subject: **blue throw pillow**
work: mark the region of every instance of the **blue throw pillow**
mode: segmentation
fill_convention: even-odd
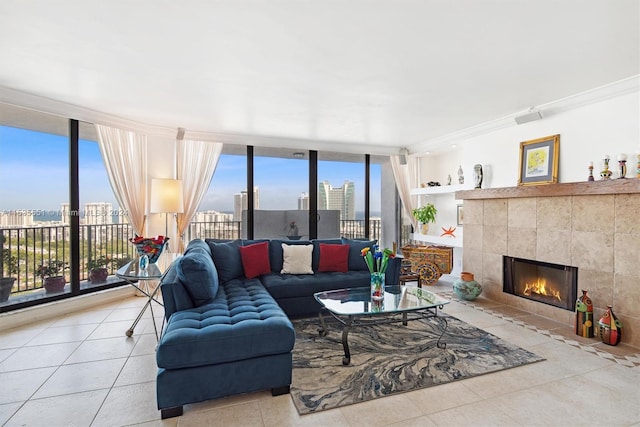
[[[178,259],[176,267],[176,274],[178,279],[182,284],[196,307],[213,301],[218,291],[218,274],[215,266],[210,256],[203,251],[199,250],[193,250],[188,254],[183,256]]]
[[[349,251],[348,266],[350,271],[369,271],[365,261],[361,254],[362,249],[369,247],[372,251],[374,246],[376,243],[375,239],[371,241],[363,240],[354,240],[342,238],[342,244],[349,244]]]
[[[209,246],[204,240],[200,239],[194,239],[189,242],[189,243],[184,251],[183,255],[187,255],[190,251],[195,250],[201,250],[205,251],[210,254],[210,250]]]
[[[224,283],[237,278],[244,278],[244,273],[239,248],[240,244],[239,240],[218,243],[213,241],[208,240],[207,242],[211,250],[213,261],[217,268],[220,281]]]

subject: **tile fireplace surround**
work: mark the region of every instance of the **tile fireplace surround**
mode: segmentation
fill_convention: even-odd
[[[622,342],[640,348],[640,179],[616,179],[618,180],[458,191],[455,198],[464,200],[463,271],[471,271],[482,285],[485,295],[489,298],[566,324],[568,328],[573,328],[574,312],[503,293],[503,255],[578,267],[578,291],[586,289],[594,304],[594,319],[598,320],[609,304],[624,326]]]

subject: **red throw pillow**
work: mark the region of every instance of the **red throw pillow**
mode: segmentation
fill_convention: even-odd
[[[319,243],[320,255],[318,271],[321,272],[347,272],[348,270],[349,244],[331,244]]]
[[[268,249],[268,241],[258,243],[239,247],[243,267],[246,278],[251,279],[264,274],[269,274],[271,271]]]

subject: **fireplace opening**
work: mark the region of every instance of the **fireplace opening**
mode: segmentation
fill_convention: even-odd
[[[532,260],[503,256],[503,274],[503,292],[571,311],[575,311],[575,304],[577,296],[578,268],[570,266],[548,263]]]

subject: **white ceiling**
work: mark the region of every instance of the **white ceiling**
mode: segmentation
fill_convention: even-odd
[[[398,147],[428,148],[429,142],[448,134],[632,76],[640,74],[640,2],[636,0],[122,0],[98,1],[3,0],[0,4],[0,87],[33,94],[152,126],[187,129],[187,133],[254,135],[320,141],[340,147],[374,148],[396,152]],[[263,138],[277,146],[277,139]]]

